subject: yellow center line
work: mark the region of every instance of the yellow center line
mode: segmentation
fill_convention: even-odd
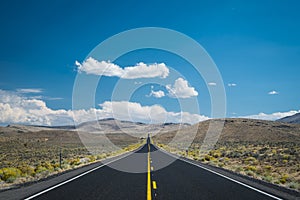
[[[151,200],[152,199],[151,190],[151,177],[150,162],[150,145],[148,142],[148,168],[147,172],[148,170],[147,177],[148,180],[147,181],[147,200]]]

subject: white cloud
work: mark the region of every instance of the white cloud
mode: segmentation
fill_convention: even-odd
[[[124,69],[117,65],[109,62],[103,61],[99,61],[91,57],[90,56],[87,60],[82,63],[82,64],[75,60],[75,64],[77,67],[78,72],[84,72],[88,74],[101,75],[105,76],[114,77],[112,76],[119,77],[125,79],[148,78],[152,78],[156,77],[165,78],[169,75],[169,70],[167,66],[163,63],[156,63],[148,65],[142,62],[139,63],[134,66],[129,66],[124,68]]]
[[[275,95],[280,94],[276,91],[274,90],[267,93],[270,95]]]
[[[150,122],[158,122],[165,121],[166,116],[167,112],[166,113],[165,109],[158,105],[148,106],[142,106],[140,103],[123,101],[115,101],[113,102],[107,101],[102,104],[99,105],[102,107],[102,112],[108,113],[112,115],[112,117],[123,120],[135,121]]]
[[[0,123],[5,124],[18,123],[36,125],[60,125],[73,124],[73,119],[78,123],[95,120],[95,115],[100,119],[112,117],[123,120],[130,120],[151,123],[161,123],[165,122],[184,123],[191,123],[191,124],[208,119],[208,117],[196,114],[191,114],[187,112],[168,112],[161,105],[143,106],[139,103],[123,101],[113,102],[107,101],[101,104],[99,109],[93,108],[85,110],[66,110],[62,109],[58,110],[54,110],[48,107],[44,101],[36,99],[32,99],[22,96],[17,93],[0,90]]]
[[[297,111],[293,110],[292,111],[282,112],[277,112],[269,114],[266,114],[262,112],[258,114],[245,116],[239,116],[242,118],[259,119],[264,120],[275,120],[285,117],[293,115],[300,112],[300,110]]]
[[[22,93],[41,93],[44,91],[42,89],[38,88],[24,88],[20,89],[17,89],[17,92]]]
[[[178,78],[175,82],[173,86],[169,85],[166,85],[166,89],[168,90],[168,95],[173,98],[188,98],[199,95],[198,94],[194,87],[189,87],[188,82],[185,80],[181,78]]]
[[[238,85],[235,83],[229,83],[228,86],[230,87],[234,87]]]
[[[42,97],[46,100],[62,100],[65,98],[59,97]]]
[[[23,123],[30,124],[47,125],[51,125],[51,122],[55,122],[54,116],[58,116],[66,111],[60,110],[52,110],[47,107],[44,101],[36,99],[32,99],[20,96],[19,94],[2,90],[0,90],[0,114],[1,112],[0,119],[0,123]],[[70,119],[69,122],[70,124]]]
[[[32,99],[34,99],[43,100],[41,99],[46,100],[52,100],[50,101],[55,100],[61,100],[65,98],[59,97],[51,97],[39,95],[34,95],[36,96],[30,96],[27,98]]]
[[[136,121],[144,122],[149,123],[161,123],[165,122],[184,123],[188,123],[193,124],[205,120],[210,119],[207,117],[202,115],[187,113],[189,112],[169,112],[165,110],[162,106],[158,105],[146,106],[142,106],[140,103],[123,101],[113,102],[107,101],[100,105],[104,113],[111,113],[112,117],[123,120]]]
[[[153,86],[151,86],[151,91],[149,95],[147,95],[148,97],[153,96],[157,98],[161,98],[165,96],[165,95],[164,91],[160,90],[156,91],[153,90]]]
[[[120,77],[123,78],[127,79],[144,78],[152,78],[156,77],[165,78],[167,77],[169,73],[169,69],[167,67],[164,63],[157,63],[149,65],[148,65],[141,62],[135,66],[129,67],[125,67],[124,70],[124,74]]]
[[[215,86],[218,85],[214,82],[209,82],[208,85],[211,86]]]

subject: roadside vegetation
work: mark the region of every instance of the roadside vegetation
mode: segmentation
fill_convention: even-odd
[[[204,153],[199,152],[200,147],[200,143],[193,143],[187,151],[175,147],[171,147],[165,144],[157,143],[158,146],[170,152],[211,165],[227,169],[240,174],[248,176],[299,191],[300,191],[300,147],[298,143],[286,142],[269,143],[249,142],[225,142],[221,143],[218,143],[213,150]]]
[[[144,141],[136,138],[125,138],[125,140],[123,135],[119,141],[113,140],[111,141],[120,148],[116,150],[104,148],[96,154],[91,154],[81,142],[75,132],[71,133],[65,132],[58,133],[63,135],[63,137],[57,137],[58,132],[54,132],[35,133],[21,133],[7,136],[0,133],[0,144],[1,148],[0,157],[0,189],[10,188],[14,185],[42,179],[52,175],[60,173],[64,171],[73,169],[114,156],[133,150],[139,147]]]

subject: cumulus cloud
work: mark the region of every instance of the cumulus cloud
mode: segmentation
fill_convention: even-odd
[[[181,78],[178,78],[175,82],[173,86],[169,84],[170,85],[166,85],[166,89],[168,90],[168,95],[173,98],[189,98],[194,96],[198,96],[198,92],[196,91],[194,87],[189,87],[188,82],[185,80]]]
[[[41,93],[44,91],[42,89],[38,88],[24,88],[20,89],[17,89],[17,92],[22,93]]]
[[[205,120],[210,119],[207,117],[202,115],[187,113],[189,112],[169,112],[165,110],[166,109],[159,105],[146,106],[142,106],[140,103],[124,101],[115,101],[111,102],[107,101],[100,105],[103,112],[108,113],[112,113],[112,117],[123,120],[137,121],[149,123],[161,123],[165,122],[182,123],[188,123],[193,124]]]
[[[95,115],[99,119],[114,117],[114,118],[122,120],[136,121],[148,123],[161,123],[165,122],[184,123],[189,123],[191,124],[208,119],[208,117],[196,114],[192,114],[187,112],[172,112],[166,111],[161,105],[143,106],[140,103],[124,101],[112,101],[114,102],[106,101],[98,106],[101,108],[94,108],[78,110],[65,110],[63,109],[55,110],[48,108],[45,102],[41,100],[24,97],[17,93],[0,90],[0,123],[5,124],[18,123],[36,125],[60,125],[73,124],[74,120],[78,123],[95,120]]]
[[[165,95],[164,91],[160,90],[158,91],[154,91],[152,90],[149,96],[153,96],[157,98],[161,98],[165,96]]]
[[[300,112],[300,110],[297,111],[293,110],[292,111],[282,112],[277,112],[269,114],[264,113],[262,112],[258,114],[245,116],[239,116],[242,118],[259,119],[264,120],[275,120],[285,117],[293,115]]]
[[[211,86],[215,86],[218,85],[214,82],[209,82],[208,85]]]
[[[235,83],[229,83],[228,86],[230,87],[234,87],[238,85]]]
[[[274,90],[267,93],[270,95],[275,95],[280,94],[276,91]]]
[[[27,98],[19,95],[19,94],[2,90],[0,90],[0,114],[1,112],[0,119],[0,123],[20,123],[40,125],[51,125],[51,123],[56,121],[54,118],[66,113],[66,111],[62,110],[52,110],[47,107],[44,101],[36,99]],[[68,122],[71,123],[70,119]]]
[[[125,79],[148,78],[156,78],[154,77],[166,78],[169,74],[169,70],[167,66],[163,63],[156,63],[148,65],[142,62],[139,63],[134,66],[129,66],[124,68],[124,69],[117,65],[110,62],[104,61],[99,61],[91,57],[90,57],[82,63],[75,61],[75,64],[77,67],[78,72],[85,72],[86,74],[90,74],[106,76],[113,77],[119,77]]]
[[[155,87],[151,86],[151,91],[149,95],[145,95],[149,97],[152,96],[157,98],[161,98],[165,96],[164,90],[163,92],[162,90],[154,91],[153,88]]]

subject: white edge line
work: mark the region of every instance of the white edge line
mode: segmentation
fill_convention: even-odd
[[[79,178],[96,170],[103,167],[108,165],[109,164],[117,161],[126,157],[139,150],[139,148],[134,151],[128,154],[125,153],[126,155],[120,157],[114,160],[110,161],[106,163],[101,163],[103,164],[90,170],[76,176],[72,178],[58,184],[51,187],[40,192],[26,198],[23,200],[29,200],[41,195],[45,193],[61,186],[74,180]]]
[[[257,192],[261,193],[272,198],[279,200],[284,200],[280,198],[268,193],[251,186],[234,179],[231,178],[219,173],[207,168],[196,164],[187,160],[182,159],[179,155],[178,157],[168,152],[163,149],[159,148],[155,146],[158,149],[175,158],[180,159],[180,160],[190,164],[198,167],[203,169],[220,176],[236,183],[253,190]]]

